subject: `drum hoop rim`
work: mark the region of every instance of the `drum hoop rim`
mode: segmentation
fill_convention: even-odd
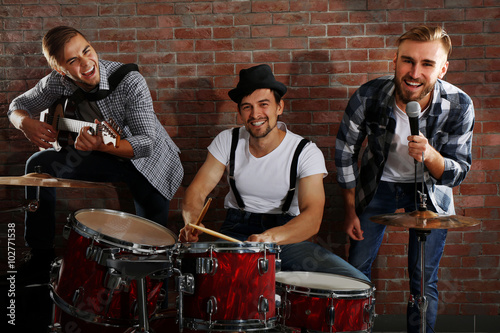
[[[285,284],[280,282],[276,282],[276,287],[285,289],[286,293],[297,294],[301,295],[312,296],[322,298],[345,299],[350,299],[357,298],[362,299],[373,296],[375,288],[362,289],[354,290],[331,290],[325,289],[311,288],[288,284]]]
[[[307,273],[318,273],[340,278],[354,281],[365,284],[367,288],[365,289],[345,289],[341,290],[314,288],[278,281],[278,276],[276,278],[276,287],[283,288],[287,292],[304,295],[313,296],[324,298],[336,298],[340,299],[345,298],[357,298],[372,297],[376,289],[373,283],[358,278],[329,273],[321,272],[299,271],[282,271],[275,274],[278,275],[284,273],[299,275],[303,275]]]
[[[50,295],[54,303],[67,314],[89,323],[97,323],[100,325],[110,327],[120,327],[126,325],[134,324],[134,320],[119,319],[113,318],[109,318],[102,315],[96,314],[82,310],[70,304],[60,296],[57,292],[55,287],[51,284],[49,284]]]
[[[330,276],[335,277],[339,277],[343,279],[346,279],[351,280],[365,284],[371,287],[366,289],[374,289],[374,285],[371,281],[367,281],[359,278],[347,276],[342,275],[338,274],[324,272],[306,271],[281,271],[276,273],[278,274],[276,275],[282,275],[283,273],[290,274],[302,275],[308,273],[324,274]],[[287,283],[282,283],[285,284]]]
[[[177,241],[174,233],[170,230],[155,222],[149,220],[145,218],[128,213],[109,209],[103,209],[88,208],[84,209],[81,209],[71,213],[68,218],[68,222],[73,226],[76,232],[85,237],[86,236],[98,242],[103,242],[107,244],[133,251],[160,253],[165,252],[170,248],[175,247]],[[165,229],[172,238],[174,242],[172,245],[152,245],[135,243],[117,238],[104,233],[101,233],[87,226],[76,218],[78,213],[87,212],[91,212],[94,211],[99,211],[109,213],[115,213],[121,216],[129,216],[148,222]]]
[[[178,250],[179,252],[190,253],[204,253],[210,250],[217,253],[231,252],[236,253],[259,253],[263,250],[269,251],[271,253],[278,253],[280,250],[279,246],[275,243],[263,242],[245,242],[241,243],[223,242],[187,242],[183,243],[179,243]]]

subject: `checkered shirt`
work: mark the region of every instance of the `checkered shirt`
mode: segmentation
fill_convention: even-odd
[[[359,215],[373,198],[382,174],[389,152],[389,148],[395,132],[396,120],[393,109],[395,85],[393,76],[385,76],[368,82],[360,87],[351,98],[345,111],[336,139],[335,163],[337,170],[337,179],[340,186],[347,189],[356,187],[356,211]],[[465,178],[471,166],[471,151],[474,122],[474,110],[471,98],[460,89],[439,79],[434,86],[433,98],[429,111],[419,119],[419,129],[428,140],[430,145],[436,149],[445,159],[445,170],[440,180],[433,178],[425,168],[424,177],[430,199],[438,213],[455,214],[452,187],[459,185]],[[360,168],[358,170],[358,156],[366,137],[368,142],[362,156]]]
[[[117,87],[115,91],[102,100],[98,100],[97,104],[105,120],[113,119],[123,131],[121,138],[127,140],[133,148],[134,156],[131,161],[134,165],[160,193],[170,200],[178,189],[183,177],[183,168],[179,156],[180,151],[159,121],[154,111],[151,95],[144,77],[137,71],[129,72]],[[62,96],[69,96],[77,89],[76,85],[70,80],[53,70],[49,75],[41,79],[33,88],[14,99],[10,105],[8,115],[18,109],[26,110],[33,117],[37,116],[40,112],[46,109]],[[104,60],[100,60],[99,65],[101,80],[99,87],[100,91],[109,89],[108,77],[123,64]]]

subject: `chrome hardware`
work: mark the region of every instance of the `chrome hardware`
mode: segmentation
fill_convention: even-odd
[[[62,234],[64,239],[68,240],[71,230],[71,227],[70,226],[66,224],[63,228],[63,230]]]
[[[178,277],[176,277],[177,281],[177,287],[179,292],[190,294],[194,294],[194,290],[195,286],[194,277],[192,274],[186,274]]]
[[[216,296],[211,296],[207,302],[207,305],[206,310],[207,314],[211,315],[215,313],[217,313],[218,310],[217,305],[217,301],[215,297]]]
[[[197,258],[196,261],[196,273],[199,274],[208,274],[215,275],[216,272],[218,268],[218,262],[217,258]]]
[[[280,272],[281,270],[281,259],[277,258],[275,260],[275,268],[276,272]]]
[[[333,305],[332,305],[328,307],[327,312],[328,318],[327,318],[329,327],[334,325],[335,317],[335,309]]]
[[[122,279],[121,275],[117,273],[114,269],[108,269],[108,270],[104,278],[104,285],[107,289],[112,290],[116,290],[120,289],[121,285],[125,284],[125,281],[122,281]]]
[[[74,306],[76,306],[79,302],[81,298],[82,298],[84,293],[84,288],[82,287],[80,287],[74,292],[72,300]]]
[[[261,276],[268,272],[269,266],[269,260],[264,258],[259,258],[258,263],[258,271]]]
[[[269,310],[269,303],[267,299],[262,294],[259,298],[258,307],[258,312],[261,313],[267,313]]]

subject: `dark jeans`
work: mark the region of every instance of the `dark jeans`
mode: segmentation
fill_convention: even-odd
[[[52,149],[41,151],[34,154],[29,158],[26,164],[26,173],[31,173],[35,171],[35,167],[40,166],[43,173],[47,173],[57,178],[101,182],[123,182],[127,184],[132,193],[137,215],[166,226],[169,212],[169,201],[157,190],[149,182],[132,164],[129,160],[119,158],[109,154],[98,152],[86,152],[75,150],[71,145],[58,152]],[[25,239],[29,247],[40,249],[52,248],[55,232],[56,188],[40,187],[39,208],[34,212],[27,212],[25,222]],[[26,187],[26,198],[31,200],[36,198],[36,187]]]
[[[328,273],[352,277],[368,281],[367,277],[343,259],[317,244],[307,241],[293,244],[280,245],[280,251],[281,267],[283,271],[307,271]],[[251,234],[259,234],[270,228],[286,224],[294,216],[279,214],[262,214],[250,213],[234,209],[229,209],[225,220],[220,230],[221,233],[245,242]]]
[[[416,211],[414,194],[415,188],[414,184],[380,182],[375,196],[365,210],[359,217],[363,233],[364,240],[360,241],[351,240],[349,255],[349,262],[371,278],[371,268],[383,239],[386,226],[369,220],[373,216],[394,213],[397,209],[404,208],[406,212]],[[428,301],[428,308],[426,312],[428,326],[433,328],[437,317],[438,299],[438,292],[437,287],[439,263],[444,250],[447,230],[441,229],[435,229],[426,237],[425,248],[425,295]],[[420,279],[421,275],[420,262],[420,245],[415,229],[409,229],[408,261],[408,271],[410,279],[410,290],[412,295],[420,297]],[[408,332],[419,332],[420,314],[417,306],[408,306],[407,315]],[[427,204],[428,210],[436,211],[428,199]]]

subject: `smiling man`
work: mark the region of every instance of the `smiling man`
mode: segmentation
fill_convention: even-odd
[[[26,164],[26,173],[34,172],[39,165],[42,172],[60,178],[108,182],[125,182],[132,192],[137,215],[164,225],[167,221],[170,201],[179,186],[183,176],[183,172],[178,149],[156,116],[149,89],[144,78],[138,71],[137,67],[99,59],[97,53],[83,34],[71,27],[59,26],[47,32],[43,39],[42,45],[44,54],[53,71],[41,80],[31,89],[13,100],[10,105],[8,116],[13,125],[41,150],[30,157]],[[18,270],[18,284],[48,282],[50,261],[54,258],[53,244],[55,229],[55,216],[56,194],[54,188],[42,187],[40,193],[39,209],[26,213],[25,239],[31,250],[29,261]],[[104,144],[102,132],[91,132],[89,126],[83,126],[75,131],[73,141],[59,151],[55,150],[52,143],[59,139],[56,125],[37,119],[40,112],[58,104],[66,106],[64,116],[90,123],[100,123],[104,120],[116,123],[122,132],[119,144]],[[36,199],[36,187],[27,187],[27,199]]]
[[[186,225],[180,232],[179,239],[183,242],[198,242],[198,232],[187,224],[196,222],[207,197],[219,182],[226,170],[231,188],[225,199],[227,216],[219,232],[242,241],[275,243],[281,246],[282,271],[313,271],[338,274],[367,280],[365,276],[342,259],[321,246],[307,240],[319,231],[324,209],[325,199],[323,180],[327,173],[323,154],[316,145],[291,132],[278,118],[283,113],[284,105],[282,97],[287,91],[286,86],[276,80],[269,65],[259,65],[241,70],[237,87],[229,92],[229,96],[238,106],[238,111],[244,127],[226,130],[217,135],[208,148],[208,154],[206,160],[187,189],[182,204],[182,215]],[[301,142],[305,143],[294,170],[291,166],[294,155]],[[291,172],[296,173],[296,177],[290,177]]]
[[[455,214],[452,188],[459,185],[465,178],[471,166],[471,148],[474,123],[474,110],[471,98],[458,88],[442,80],[448,69],[448,58],[451,52],[451,39],[441,27],[419,26],[408,31],[397,40],[398,49],[393,61],[395,66],[395,75],[375,79],[361,86],[350,99],[337,135],[335,160],[338,182],[342,189],[345,206],[345,229],[351,240],[349,262],[370,277],[372,264],[376,257],[384,235],[385,226],[371,221],[371,216],[393,213],[402,207],[408,213],[416,210],[421,197],[416,197],[415,179],[425,179],[425,189],[420,189],[427,197],[427,209],[438,213]],[[427,325],[433,329],[436,320],[438,300],[437,282],[438,268],[445,244],[446,230],[433,230],[426,240],[425,295],[429,302],[427,313]],[[408,259],[411,295],[415,298],[420,296],[420,267],[417,263],[419,251],[418,240],[414,230],[410,229]],[[419,117],[419,135],[411,135],[408,116],[405,112],[407,103],[417,101],[421,109]],[[408,308],[408,332],[418,332],[420,321],[419,309],[410,302]],[[366,137],[368,143],[361,161],[361,167],[358,171],[358,155]],[[415,176],[415,161],[424,162],[425,168],[419,167]]]

